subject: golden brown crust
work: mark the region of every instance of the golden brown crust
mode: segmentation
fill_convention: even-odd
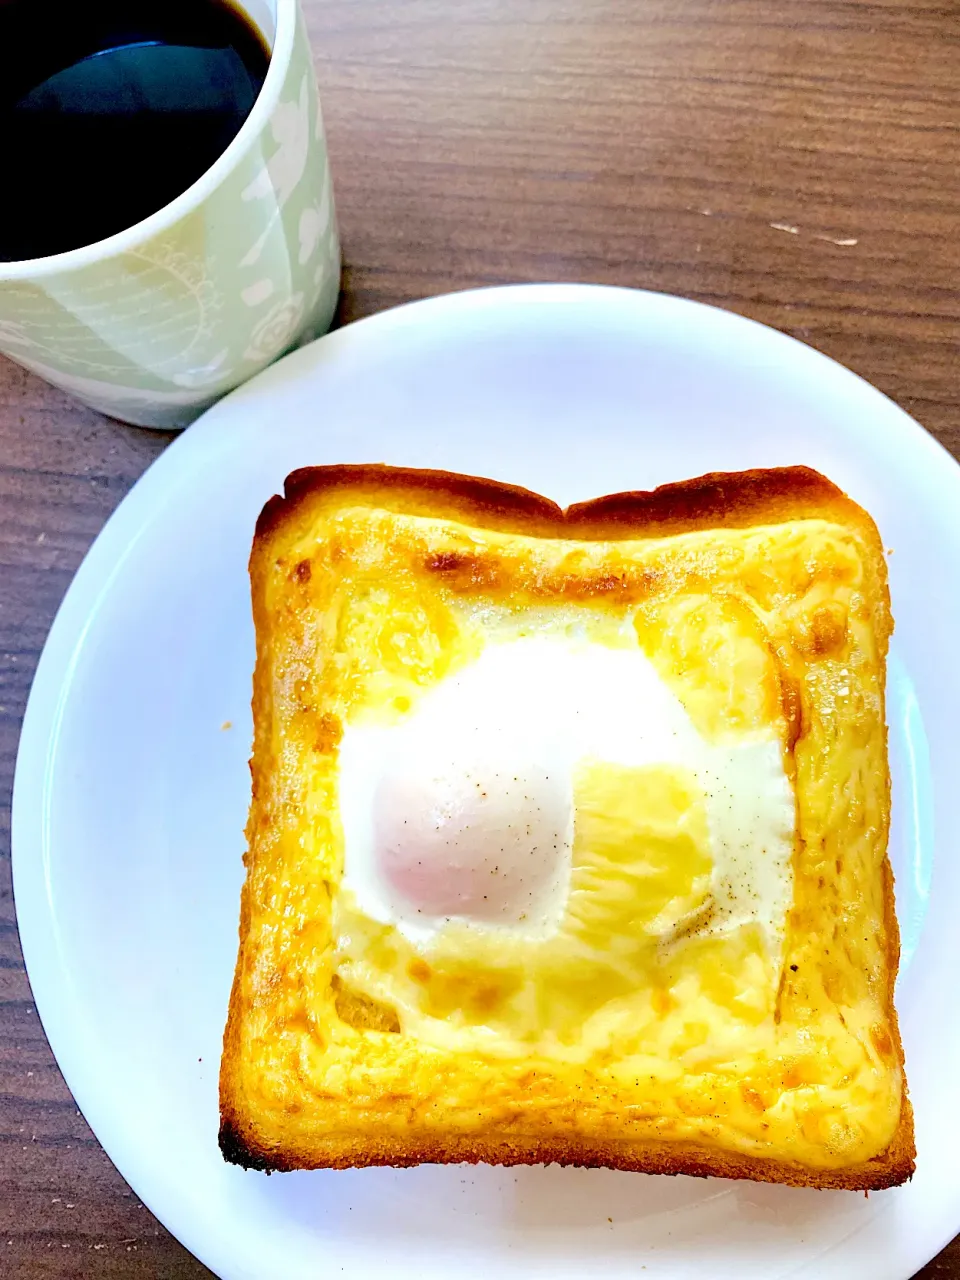
[[[285,481],[284,496],[269,499],[256,525],[255,546],[296,517],[298,511],[313,498],[336,499],[342,506],[351,498],[366,505],[385,504],[390,510],[461,520],[480,527],[515,533],[534,533],[546,536],[563,521],[563,510],[550,500],[519,487],[485,479],[436,470],[397,468],[379,464],[345,464],[332,466],[305,468],[292,472]]]
[[[332,499],[345,506],[351,498],[364,505],[382,505],[395,512],[459,520],[476,527],[531,536],[605,540],[667,536],[716,527],[737,528],[813,516],[840,518],[873,531],[873,524],[859,506],[820,473],[803,466],[710,474],[644,491],[626,491],[575,504],[566,509],[532,491],[496,481],[437,470],[400,468],[377,464],[344,464],[300,469],[286,478],[284,496],[274,496],[266,504],[256,525],[255,550],[298,515],[311,500]]]
[[[228,1111],[221,1121],[219,1141],[224,1159],[246,1168],[266,1172],[287,1172],[303,1169],[389,1166],[408,1167],[426,1163],[481,1163],[505,1166],[539,1164],[615,1169],[627,1172],[748,1180],[819,1189],[874,1191],[899,1186],[913,1176],[915,1151],[912,1138],[912,1113],[907,1099],[896,1139],[882,1158],[848,1168],[815,1170],[795,1163],[741,1156],[722,1150],[685,1142],[629,1145],[610,1142],[595,1144],[559,1140],[506,1138],[493,1142],[455,1136],[431,1143],[404,1141],[385,1142],[377,1137],[332,1140],[327,1147],[298,1148],[288,1143],[283,1150],[267,1149]]]
[[[254,689],[255,742],[252,763],[254,799],[248,836],[252,845],[257,795],[268,780],[262,775],[273,730],[271,692],[266,678],[268,621],[259,584],[284,547],[327,506],[370,506],[404,514],[458,521],[477,529],[544,538],[569,538],[587,541],[665,537],[712,528],[744,528],[818,516],[852,526],[882,560],[882,548],[871,518],[823,476],[804,467],[713,474],[650,491],[610,495],[563,510],[544,497],[510,485],[438,471],[411,470],[377,465],[306,468],[287,477],[284,496],[270,499],[258,520],[251,560],[258,655]],[[904,1085],[898,1132],[880,1157],[841,1169],[814,1168],[680,1141],[602,1143],[508,1135],[494,1139],[452,1135],[439,1140],[336,1136],[327,1138],[262,1140],[245,1104],[240,1056],[241,974],[254,957],[247,955],[251,909],[249,879],[242,897],[239,954],[225,1037],[221,1074],[221,1148],[226,1159],[250,1168],[265,1170],[436,1162],[555,1163],[661,1173],[744,1178],[801,1186],[871,1190],[897,1185],[912,1176],[914,1155],[912,1113]],[[883,890],[887,955],[887,1011],[893,1039],[892,1055],[902,1066],[903,1056],[893,1002],[893,986],[900,954],[890,869],[885,864]]]

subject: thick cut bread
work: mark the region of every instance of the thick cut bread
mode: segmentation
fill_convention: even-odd
[[[379,466],[337,466],[296,471],[259,517],[250,565],[257,643],[251,804],[237,963],[221,1067],[221,1148],[227,1160],[262,1170],[431,1162],[560,1163],[753,1179],[816,1187],[872,1189],[897,1185],[913,1173],[913,1130],[893,996],[899,951],[887,841],[890,811],[883,686],[890,619],[884,553],[871,518],[822,476],[804,467],[707,476],[647,493],[620,493],[563,510],[542,496],[484,479]],[[497,640],[532,634],[627,650],[665,685],[707,751],[766,750],[790,805],[790,831],[768,918],[748,904],[717,922],[717,838],[695,816],[681,769],[623,771],[594,760],[589,792],[576,793],[571,900],[549,939],[450,927],[416,936],[369,912],[350,888],[340,777],[344,738],[371,723],[387,732]],[[636,885],[660,883],[649,869],[655,851],[662,881],[683,853],[709,890],[696,910],[667,927],[664,904],[642,905]],[[644,873],[620,867],[616,834],[646,840]],[[581,814],[609,844],[602,861],[580,839]],[[574,919],[573,888],[591,908]]]

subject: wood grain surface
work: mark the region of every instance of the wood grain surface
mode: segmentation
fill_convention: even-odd
[[[957,338],[960,315],[960,6],[928,0],[437,0],[306,0],[329,138],[345,257],[341,323],[420,296],[481,284],[531,280],[599,281],[675,292],[743,312],[811,343],[880,386],[957,454],[960,444]],[[166,1233],[125,1186],[75,1108],[46,1044],[23,969],[11,891],[8,805],[19,726],[40,648],[71,574],[112,509],[169,438],[110,422],[0,359],[0,1070],[0,1276],[193,1279],[209,1274]],[[955,1243],[920,1275],[960,1279],[960,1247]]]

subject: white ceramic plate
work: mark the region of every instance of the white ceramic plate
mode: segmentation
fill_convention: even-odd
[[[23,730],[14,802],[14,874],[20,930],[36,1001],[58,1061],[90,1125],[135,1191],[196,1256],[228,1280],[390,1276],[394,1280],[458,1277],[786,1277],[905,1280],[960,1228],[960,1187],[956,1175],[960,1033],[956,992],[960,961],[960,838],[957,644],[960,637],[960,468],[906,414],[861,380],[807,347],[737,316],[663,295],[582,286],[533,286],[464,293],[410,305],[348,327],[289,357],[211,410],[157,461],[113,516],[76,576],[44,649]],[[888,703],[896,800],[892,850],[905,949],[899,1000],[918,1129],[919,1171],[909,1187],[870,1196],[570,1169],[434,1167],[261,1176],[224,1165],[217,1149],[217,1063],[235,953],[251,731],[249,693],[254,652],[245,566],[257,512],[291,469],[308,464],[372,460],[455,469],[527,485],[564,503],[718,470],[804,462],[824,471],[874,514],[889,548],[896,627]]]

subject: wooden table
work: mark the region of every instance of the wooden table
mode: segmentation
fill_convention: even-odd
[[[857,371],[898,401],[956,453],[960,448],[960,388],[956,348],[960,301],[960,8],[925,0],[457,0],[306,0],[327,122],[346,262],[341,323],[415,297],[469,286],[520,280],[599,281],[675,292],[740,311],[804,339]],[[209,1274],[168,1235],[128,1190],[82,1120],[47,1048],[22,966],[11,894],[8,799],[20,722],[35,664],[56,608],[84,552],[121,497],[169,439],[107,421],[12,365],[0,360],[0,1108],[0,1276],[194,1278]],[[956,1241],[920,1275],[960,1278],[960,1245]]]

